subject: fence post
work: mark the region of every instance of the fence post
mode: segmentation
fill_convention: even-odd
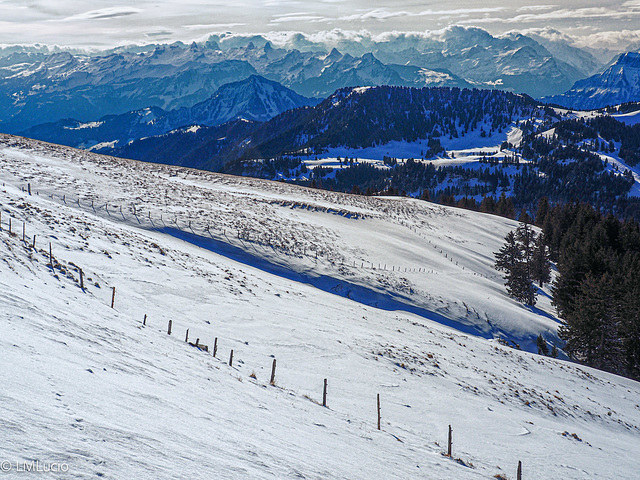
[[[216,357],[217,351],[218,338],[216,337],[215,336],[214,342],[213,353],[213,357]]]
[[[83,291],[84,290],[83,273],[82,269],[78,267],[80,278],[80,287]]]
[[[522,480],[522,462],[520,461],[518,461],[517,476],[517,480]]]
[[[112,293],[112,297],[111,306],[112,310],[114,308],[115,298],[116,291],[116,287],[115,286],[111,288],[113,289]]]
[[[449,425],[448,430],[448,445],[447,456],[451,457],[452,455],[452,430],[451,425]]]
[[[168,335],[171,335],[172,329],[172,320],[169,320],[168,325],[168,332],[167,330]]]
[[[12,220],[10,216],[9,221],[9,234],[11,237],[12,233]]]
[[[189,329],[186,330],[185,343],[188,343],[189,331]]]
[[[323,401],[322,406],[325,407],[326,407],[327,393],[327,380],[325,377],[324,381],[323,396]]]
[[[52,249],[51,242],[49,244],[49,256],[51,268],[53,269],[52,253]]]
[[[233,348],[230,353],[229,366],[232,366],[233,358]]]
[[[33,242],[33,246],[32,246],[35,251],[36,247],[36,236],[34,233]]]
[[[276,365],[276,359],[274,358],[272,365],[272,369],[270,383],[271,385],[275,385],[275,381]]]
[[[24,220],[23,223],[23,232],[22,239],[23,243],[26,243],[25,239],[26,235],[26,228]]]
[[[28,194],[29,196],[33,195],[31,193],[31,186],[29,182],[28,185]]]
[[[381,416],[380,399],[380,395],[378,392],[377,397],[377,429],[380,430],[381,430]]]
[[[146,326],[147,313],[146,315],[145,313],[143,320],[143,326]]]

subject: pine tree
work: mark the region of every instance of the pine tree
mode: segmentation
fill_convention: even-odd
[[[581,284],[575,303],[575,308],[568,316],[559,331],[561,338],[566,341],[565,351],[574,359],[612,372],[621,371],[624,363],[622,345],[620,337],[620,318],[616,311],[614,285],[610,276],[606,274],[598,278],[589,274]]]
[[[536,239],[531,261],[531,269],[532,279],[537,282],[541,288],[544,287],[544,284],[549,282],[551,278],[551,268],[548,251],[544,239],[544,234],[541,233]]]
[[[516,266],[505,275],[506,282],[505,283],[507,291],[513,298],[530,306],[535,305],[537,292],[529,275],[528,268],[526,262],[521,261],[516,264]]]
[[[512,274],[513,279],[510,288],[513,291],[512,296],[528,305],[535,305],[537,292],[532,280],[532,267],[535,248],[536,234],[528,223],[521,223],[516,232],[516,240],[518,241],[522,254],[522,262]]]
[[[536,291],[531,278],[531,260],[533,252],[533,242],[535,239],[535,234],[529,225],[523,224],[515,231],[509,232],[505,237],[505,243],[498,253],[494,254],[496,259],[495,266],[496,270],[505,272],[505,284],[508,294],[517,300],[525,303],[528,305],[534,305],[536,300]]]
[[[515,231],[510,231],[505,237],[505,243],[498,252],[494,254],[496,260],[495,265],[495,269],[499,271],[508,272],[516,267],[516,266],[522,259],[521,251],[515,236]]]
[[[539,201],[537,210],[535,216],[535,224],[540,227],[543,227],[548,216],[549,215],[550,207],[547,197],[542,197]]]

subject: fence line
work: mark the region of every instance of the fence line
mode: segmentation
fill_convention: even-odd
[[[26,231],[26,221],[23,220],[22,227],[22,239],[17,241],[22,242],[26,248],[32,249],[50,260],[48,266],[54,274],[57,267],[61,273],[65,273],[70,268],[59,262],[53,254],[52,242],[49,243],[49,251],[43,250],[38,250],[36,246],[36,236],[34,233],[33,242],[31,245],[27,242]],[[189,342],[189,329],[186,329],[185,343],[191,347],[194,347],[203,352],[208,354],[209,351],[208,346],[200,343],[200,338],[198,337],[195,342]],[[323,379],[322,407],[327,407],[328,387],[328,378]],[[84,271],[72,262],[68,263],[75,268],[79,275],[78,283],[83,292],[85,291],[83,280]],[[443,451],[442,455],[452,458],[452,430],[449,424],[448,443],[448,449],[446,455]],[[380,395],[377,393],[377,429],[381,431],[381,422]],[[276,359],[274,358],[272,366],[271,378],[268,385],[275,386]],[[114,310],[116,295],[116,287],[111,285],[112,293],[110,308]],[[12,231],[12,218],[10,215],[8,233],[10,237],[18,237],[17,233]],[[218,347],[218,337],[215,337],[212,357],[216,358]],[[231,349],[228,364],[229,368],[233,368],[234,349]],[[522,465],[519,460],[518,467],[517,476],[519,480],[522,478]],[[170,318],[168,326],[167,334],[171,336],[172,330],[172,321]],[[142,322],[142,326],[146,327],[149,319],[146,313]],[[458,458],[456,462],[465,466],[469,466],[464,461]],[[4,232],[2,225],[2,217],[0,212],[0,232]],[[77,196],[76,203],[81,209],[81,200]],[[68,205],[66,194],[62,196],[64,203]],[[191,221],[189,221],[188,226],[194,234],[196,234],[191,225]],[[127,220],[122,211],[122,206],[120,206],[120,212],[125,221]],[[176,216],[173,222],[179,227]],[[256,376],[253,373],[249,376],[256,380]],[[93,200],[90,207],[95,211]],[[106,202],[105,204],[105,209],[110,216]],[[152,224],[150,211],[148,217]],[[223,235],[228,239],[225,229]],[[392,271],[395,271],[396,267],[392,265]],[[320,404],[320,402],[310,399],[315,403]],[[210,228],[208,225],[207,230],[210,235]],[[162,232],[162,229],[153,229],[157,231]],[[238,237],[242,242],[242,239],[238,233]],[[29,183],[29,192],[32,186]],[[141,225],[139,218],[134,214]],[[51,195],[52,200],[55,195]],[[74,282],[77,279],[73,278]]]

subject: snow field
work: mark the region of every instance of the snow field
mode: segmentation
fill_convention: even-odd
[[[635,478],[640,420],[638,383],[571,364],[503,347],[493,337],[524,344],[540,331],[555,331],[556,321],[542,301],[541,311],[529,311],[507,299],[491,267],[492,255],[513,222],[405,199],[368,199],[100,157],[34,143],[1,148],[2,260],[0,264],[0,353],[5,368],[0,459],[68,462],[69,473],[57,478],[179,478],[202,474],[226,478],[485,478],[501,473],[513,479],[518,459],[523,461],[526,478]],[[353,268],[351,262],[366,261],[398,266],[425,265],[432,273]],[[185,344],[185,330],[210,348],[218,337],[218,360]],[[473,468],[443,457],[448,423],[454,430],[454,456]],[[143,216],[149,211],[154,222],[178,218],[177,226],[152,228]],[[24,220],[29,240],[36,233],[37,252],[21,243],[21,225]],[[48,268],[48,241],[65,272]],[[89,197],[114,205],[110,212],[90,209]],[[299,245],[284,240],[294,237],[322,256],[299,254]],[[382,432],[376,430],[376,393],[382,400]],[[323,378],[329,380],[328,409],[321,408]],[[277,358],[276,387],[268,386],[272,359]],[[74,264],[84,270],[86,291],[80,290]],[[39,194],[30,196],[18,188],[29,181]],[[229,235],[247,229],[256,241]],[[216,226],[208,239],[203,227],[209,221]],[[9,237],[6,229],[9,216],[17,236]],[[112,286],[116,287],[115,309],[110,308]],[[165,334],[168,321],[173,321],[173,335]],[[233,347],[234,367],[226,365]]]

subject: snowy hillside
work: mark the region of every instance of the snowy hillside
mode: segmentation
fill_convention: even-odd
[[[48,478],[184,478],[198,475],[220,478],[514,478],[518,461],[523,461],[523,478],[634,478],[640,465],[636,454],[640,445],[639,383],[505,346],[516,344],[532,352],[538,333],[554,343],[558,324],[544,291],[537,309],[530,310],[508,298],[492,266],[493,255],[514,223],[504,219],[403,198],[371,198],[300,188],[295,186],[112,158],[4,135],[0,139],[1,248],[0,359],[5,367],[3,389],[2,470],[16,472],[26,461],[67,466],[68,472],[48,474]],[[453,428],[453,458],[446,457],[448,424]],[[381,430],[377,430],[376,395],[381,395]],[[328,380],[327,408],[321,407],[324,378]],[[269,385],[273,359],[277,360],[275,386]]]

